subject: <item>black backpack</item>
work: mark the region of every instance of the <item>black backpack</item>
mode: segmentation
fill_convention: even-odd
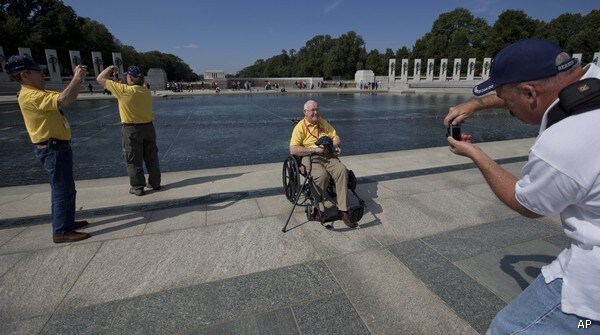
[[[578,81],[562,89],[558,94],[560,101],[548,113],[548,119],[547,128],[572,115],[580,114],[586,112],[600,108],[600,79],[596,78],[588,78]]]

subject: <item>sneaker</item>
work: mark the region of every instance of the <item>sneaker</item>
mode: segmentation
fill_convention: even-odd
[[[160,190],[162,187],[160,185],[156,186],[153,186],[148,183],[146,184],[146,188],[150,188],[154,190]]]
[[[135,194],[137,196],[143,196],[145,193],[143,188],[130,188],[129,193],[131,194]]]

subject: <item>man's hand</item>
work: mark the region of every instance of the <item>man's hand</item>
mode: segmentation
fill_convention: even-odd
[[[466,102],[460,104],[456,106],[450,107],[449,111],[447,115],[444,119],[444,124],[447,128],[450,124],[451,121],[455,125],[459,125],[466,119],[473,115],[477,109],[476,100],[477,99],[473,99]]]
[[[84,81],[87,74],[88,74],[87,67],[83,65],[77,65],[74,70],[74,80],[80,83]]]
[[[311,148],[312,150],[311,154],[312,153],[317,154],[322,154],[327,152],[327,148],[326,150],[323,146],[315,146]]]
[[[489,95],[469,100],[456,106],[451,107],[447,115],[443,120],[445,127],[448,127],[450,122],[455,125],[457,125],[463,122],[477,111],[488,109],[506,108],[505,102],[496,95]]]
[[[461,134],[461,141],[458,141],[451,137],[447,138],[450,145],[450,151],[458,155],[470,158],[473,158],[475,151],[482,151],[479,147],[472,144],[472,136],[467,134]]]

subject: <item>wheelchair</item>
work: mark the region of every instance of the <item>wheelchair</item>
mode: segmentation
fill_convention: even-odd
[[[327,188],[325,191],[319,189],[314,181],[311,173],[312,169],[312,156],[315,154],[311,154],[309,161],[308,166],[304,166],[301,162],[303,157],[292,155],[288,156],[283,163],[282,175],[282,179],[285,196],[293,205],[292,209],[282,230],[285,233],[290,220],[296,206],[304,206],[307,221],[318,221],[326,228],[331,229],[332,225],[327,223],[342,219],[342,217],[337,207],[335,183],[331,177]],[[355,192],[357,180],[352,170],[348,170],[348,188],[358,201],[358,205],[348,208],[348,213],[354,222],[358,222],[362,217],[364,213],[365,202]],[[330,199],[335,205],[322,211],[319,210],[318,204],[325,199]],[[318,212],[320,220],[315,219]]]

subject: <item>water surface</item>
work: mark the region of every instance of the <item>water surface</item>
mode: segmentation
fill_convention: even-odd
[[[161,169],[167,172],[275,162],[282,162],[288,154],[293,121],[303,117],[302,108],[305,100],[314,99],[320,103],[322,117],[331,122],[342,139],[343,156],[442,146],[447,145],[443,120],[449,107],[469,99],[470,95],[444,94],[419,94],[397,95],[369,93],[359,94],[314,94],[207,96],[153,100]],[[116,100],[90,100],[76,102],[64,110],[72,126],[74,161],[75,180],[122,176],[127,175],[121,157],[120,126]],[[3,158],[0,164],[4,178],[0,182],[0,187],[48,182],[47,174],[36,159],[17,104],[0,105],[0,153]],[[482,142],[535,137],[539,127],[524,125],[503,111],[497,110],[478,113],[463,125],[463,131],[473,134],[475,142]]]

